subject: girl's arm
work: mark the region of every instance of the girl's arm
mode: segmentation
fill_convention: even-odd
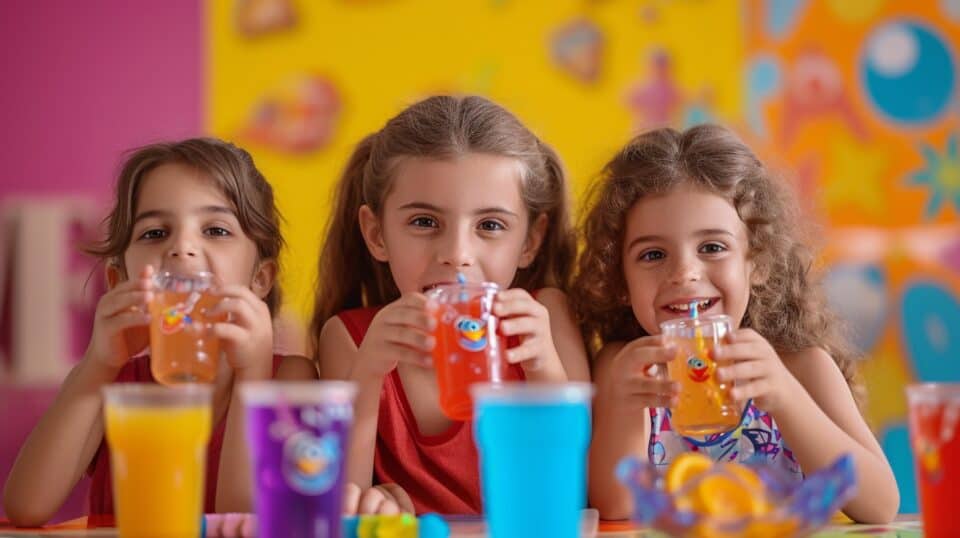
[[[850,453],[854,457],[857,480],[857,494],[843,509],[844,513],[856,522],[877,524],[891,521],[896,515],[899,504],[899,491],[891,468],[879,444],[864,420],[841,372],[831,357],[822,349],[812,348],[781,358],[798,383],[785,400],[793,403],[784,407],[774,417],[783,435],[804,471],[809,473],[827,466],[844,453]]]
[[[131,355],[147,346],[149,317],[147,307],[151,297],[152,268],[148,265],[138,277],[115,285],[98,300],[91,339],[83,358],[67,376],[54,403],[45,413],[22,447],[4,487],[4,509],[10,520],[17,525],[36,526],[45,523],[57,510],[90,464],[104,437],[101,387],[114,381]]]
[[[115,379],[120,369],[86,357],[75,366],[65,380],[52,406],[47,410],[22,447],[6,481],[3,498],[5,513],[13,524],[23,526],[38,526],[47,522],[57,511],[88,467],[104,437],[101,388]]]
[[[590,374],[587,356],[580,330],[575,321],[566,294],[561,290],[554,288],[544,288],[537,293],[536,300],[545,306],[548,312],[553,343],[558,354],[562,372],[545,373],[543,380],[590,381]],[[533,372],[528,380],[537,380],[537,375]]]
[[[590,504],[598,510],[601,518],[609,520],[628,519],[632,512],[632,494],[616,479],[615,470],[620,460],[629,455],[635,455],[645,460],[650,436],[650,422],[648,408],[653,407],[669,407],[672,399],[678,394],[678,386],[673,382],[644,373],[648,365],[659,364],[660,369],[672,356],[672,352],[661,346],[659,336],[639,338],[628,343],[618,342],[608,344],[598,354],[593,363],[593,371],[596,390],[593,408],[593,433],[589,457],[589,478],[588,491]]]
[[[337,379],[353,381],[357,384],[357,392],[354,403],[354,416],[351,436],[346,480],[355,484],[363,491],[371,487],[373,480],[373,465],[377,433],[377,426],[380,397],[384,376],[375,373],[365,374],[363,368],[353,368],[359,358],[359,352],[345,326],[338,317],[333,317],[325,323],[320,336],[317,350],[319,374],[320,379]]]
[[[271,379],[272,361],[271,363],[259,364],[251,368],[235,371],[234,384],[232,391],[220,458],[215,504],[215,512],[249,512],[253,511],[251,465],[245,435],[245,409],[240,389],[240,383],[248,381],[267,380]],[[282,357],[275,378],[279,380],[314,380],[318,378],[315,366],[308,358],[296,356]]]

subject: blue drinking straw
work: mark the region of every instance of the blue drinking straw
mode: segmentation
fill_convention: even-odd
[[[458,271],[456,279],[458,284],[460,284],[461,290],[458,298],[459,302],[465,302],[468,300],[468,296],[465,287],[467,280],[464,274]]]
[[[695,320],[699,318],[698,305],[698,301],[694,300],[689,303],[689,310],[691,319]]]

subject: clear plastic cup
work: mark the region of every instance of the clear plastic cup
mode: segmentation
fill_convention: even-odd
[[[717,364],[715,350],[732,330],[731,319],[724,315],[669,320],[660,324],[663,344],[676,347],[676,357],[666,365],[670,379],[680,384],[679,404],[671,410],[671,427],[680,434],[690,436],[705,435],[727,431],[737,426],[741,417],[741,409],[729,394],[732,383],[719,381],[716,376]]]
[[[151,317],[150,329],[151,371],[156,381],[165,384],[196,382],[212,383],[216,376],[220,355],[220,345],[212,330],[214,320],[206,313],[221,300],[213,291],[215,279],[211,273],[180,274],[169,272],[160,272],[153,277],[154,297],[149,306]]]
[[[498,331],[498,318],[492,312],[493,303],[499,287],[492,283],[459,283],[439,286],[431,290],[428,295],[438,305],[435,315],[437,323],[434,334],[436,343],[433,352],[433,360],[439,387],[441,409],[450,419],[464,421],[472,418],[474,409],[469,387],[475,383],[512,381],[521,379],[505,360],[506,340]]]

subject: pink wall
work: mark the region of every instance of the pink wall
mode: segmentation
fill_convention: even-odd
[[[70,0],[3,0],[0,7],[0,203],[12,196],[88,195],[104,206],[108,203],[113,178],[123,150],[152,141],[196,135],[202,130],[202,8],[200,0],[170,0],[160,3],[101,0],[80,3]],[[0,485],[5,479],[15,454],[38,417],[52,400],[57,387],[0,386],[0,417],[4,426],[0,439]],[[85,483],[81,483],[54,521],[85,514]]]
[[[0,198],[10,194],[87,193],[101,196],[107,194],[122,150],[162,138],[190,136],[201,132],[202,10],[199,0],[174,0],[157,3],[110,0],[79,2],[68,0],[6,0],[0,3],[0,100]]]

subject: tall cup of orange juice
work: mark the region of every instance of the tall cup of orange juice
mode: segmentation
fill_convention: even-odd
[[[110,384],[103,389],[105,403],[105,434],[111,453],[111,469],[117,526],[121,537],[168,536],[198,537],[203,513],[203,496],[207,446],[211,429],[211,387],[204,385],[183,385],[169,388],[154,384]]]
[[[660,324],[664,345],[675,347],[677,351],[674,359],[668,363],[667,368],[670,379],[680,384],[679,404],[671,411],[671,427],[682,435],[705,435],[727,431],[739,424],[741,411],[729,395],[732,384],[719,381],[716,376],[717,364],[714,351],[731,331],[731,320],[726,314],[694,318],[686,318],[670,320]]]
[[[160,272],[154,276],[154,297],[149,306],[151,317],[150,329],[151,369],[154,378],[160,383],[169,384],[193,382],[212,383],[216,375],[220,352],[219,340],[214,336],[212,329],[214,320],[206,314],[220,299],[213,292],[214,276],[207,272],[180,274],[169,272]]]
[[[436,343],[433,352],[433,360],[438,380],[441,408],[448,417],[455,420],[467,420],[473,417],[473,403],[469,390],[472,384],[481,382],[492,383],[519,380],[520,377],[505,359],[506,339],[498,331],[498,318],[492,313],[493,303],[499,288],[495,283],[472,283],[467,282],[438,286],[429,292],[429,297],[438,304],[435,313],[437,323],[434,335]]]

